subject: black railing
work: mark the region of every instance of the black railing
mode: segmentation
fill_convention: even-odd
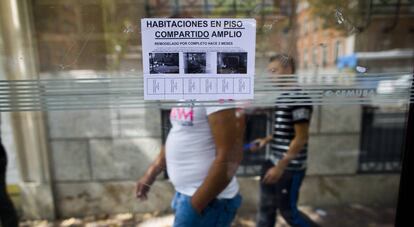
[[[401,157],[403,146],[406,123],[406,111],[404,108],[398,109],[387,109],[371,107],[364,107],[362,115],[362,127],[359,162],[359,173],[374,173],[399,172],[401,169]]]
[[[246,127],[245,131],[244,144],[246,145],[258,138],[266,137],[269,133],[269,119],[271,119],[269,115],[269,111],[265,111],[261,113],[256,113],[246,114]],[[244,149],[244,154],[242,162],[238,170],[237,175],[242,176],[259,176],[262,164],[265,160],[266,156],[266,147],[256,152],[252,152],[248,149]]]

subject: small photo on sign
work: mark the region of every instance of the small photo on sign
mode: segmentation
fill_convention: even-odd
[[[202,74],[207,73],[207,54],[205,53],[184,53],[184,65],[185,73],[188,74]]]
[[[150,74],[178,74],[179,72],[179,54],[177,53],[149,53],[149,62]]]
[[[247,72],[247,53],[245,52],[220,52],[218,53],[217,54],[217,74],[246,74]]]

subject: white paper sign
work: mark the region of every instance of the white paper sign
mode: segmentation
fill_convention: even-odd
[[[252,19],[180,19],[153,18],[141,20],[143,69],[144,75],[144,94],[145,100],[214,100],[227,99],[242,100],[254,98],[255,45],[256,41],[256,21]]]

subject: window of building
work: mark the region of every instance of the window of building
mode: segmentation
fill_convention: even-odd
[[[316,17],[313,21],[313,31],[317,31],[319,27],[319,19],[317,18]]]
[[[303,54],[303,68],[307,68],[308,66],[308,53],[307,49],[304,49]]]
[[[342,42],[338,40],[335,42],[334,55],[335,63],[338,59],[339,57],[340,56],[343,54],[341,53],[342,49]]]
[[[318,61],[317,56],[318,58],[318,52],[317,47],[313,47],[312,52],[312,62],[314,66],[318,66]]]
[[[302,27],[303,29],[302,33],[303,31],[303,35],[306,35],[307,33],[307,28],[308,24],[307,20],[308,20],[305,16],[304,18]]]
[[[323,45],[322,48],[322,66],[325,67],[327,66],[327,59],[328,55],[327,57],[328,51],[328,47],[327,45]]]

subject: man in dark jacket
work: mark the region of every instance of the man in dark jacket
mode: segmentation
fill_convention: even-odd
[[[16,212],[12,202],[8,194],[7,195],[6,184],[6,177],[7,159],[7,155],[2,143],[1,138],[0,137],[0,224],[4,227],[17,227],[18,225],[18,220]]]

